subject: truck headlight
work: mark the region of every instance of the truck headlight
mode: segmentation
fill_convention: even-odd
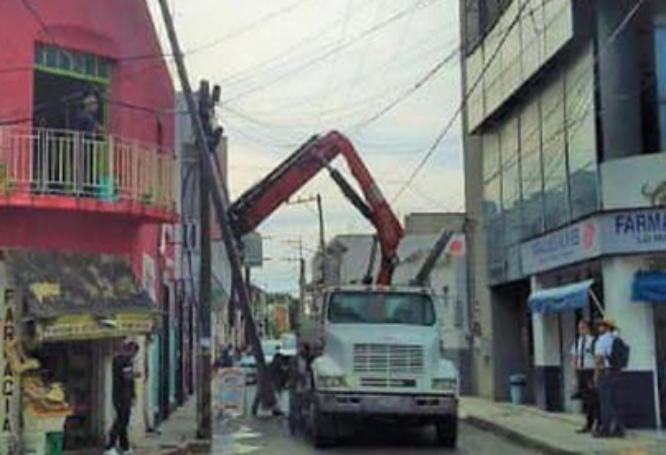
[[[338,388],[347,387],[347,383],[344,375],[338,376],[319,376],[318,381],[320,388]]]
[[[455,392],[458,386],[457,379],[453,378],[437,378],[432,380],[432,388],[436,390],[451,392]]]

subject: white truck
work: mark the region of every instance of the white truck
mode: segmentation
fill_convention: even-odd
[[[457,441],[459,380],[457,370],[452,362],[442,358],[439,325],[431,290],[419,287],[391,287],[374,285],[362,286],[351,285],[328,288],[318,296],[318,330],[306,340],[298,340],[320,346],[310,367],[311,376],[304,412],[305,426],[317,447],[326,446],[353,430],[363,419],[383,419],[411,425],[435,424],[438,443],[447,447],[454,447]]]

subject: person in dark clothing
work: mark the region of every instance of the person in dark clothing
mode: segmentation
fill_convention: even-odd
[[[94,93],[89,93],[83,100],[81,108],[77,113],[74,120],[74,128],[80,135],[80,143],[79,148],[81,155],[77,157],[79,170],[77,178],[78,187],[87,195],[91,195],[95,185],[99,185],[100,176],[98,175],[98,171],[95,167],[96,162],[102,157],[96,156],[97,152],[96,142],[100,141],[101,137],[104,133],[104,129],[99,119],[100,106],[98,96]]]
[[[278,350],[271,361],[270,366],[271,376],[277,394],[280,395],[284,389],[286,385],[287,381],[287,371],[288,365],[284,356]]]
[[[289,393],[289,403],[288,424],[290,433],[292,436],[296,434],[298,430],[304,428],[304,418],[303,409],[306,404],[306,397],[311,375],[310,365],[312,360],[309,345],[305,342],[301,347],[297,356],[294,356],[289,363],[289,378],[288,383]]]
[[[600,426],[593,436],[602,438],[607,437],[625,437],[625,432],[623,406],[622,400],[621,377],[622,371],[613,368],[609,360],[612,354],[613,346],[617,333],[618,327],[613,320],[604,318],[598,325],[600,335],[595,344],[595,357],[597,368],[595,372],[595,379],[599,392],[601,415]]]
[[[232,353],[233,346],[229,345],[223,350],[221,358],[221,367],[224,368],[229,368],[233,367],[234,363],[234,361],[231,353]]]
[[[586,425],[577,431],[580,433],[594,432],[600,421],[600,411],[598,395],[594,382],[594,371],[595,367],[594,348],[596,340],[590,329],[590,324],[584,320],[578,322],[578,335],[571,349],[572,359],[572,365],[576,375],[576,379],[577,391],[575,396],[582,401],[582,407],[586,417]]]
[[[123,345],[123,350],[113,359],[113,392],[112,399],[116,414],[116,419],[110,431],[107,447],[106,455],[117,455],[116,446],[119,441],[121,452],[125,454],[131,453],[130,448],[128,434],[128,428],[130,421],[132,404],[135,398],[135,378],[137,375],[134,370],[133,361],[139,350],[138,345],[133,342],[129,342]]]

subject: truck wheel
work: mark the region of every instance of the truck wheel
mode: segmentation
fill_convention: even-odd
[[[436,425],[437,441],[440,446],[451,448],[455,448],[457,443],[458,429],[458,420],[457,415],[448,415],[437,418]]]
[[[309,415],[310,420],[309,425],[310,435],[312,439],[313,443],[316,448],[326,448],[333,445],[333,439],[331,435],[333,434],[333,429],[332,427],[333,423],[332,419],[323,415],[316,404],[312,403],[310,406]]]

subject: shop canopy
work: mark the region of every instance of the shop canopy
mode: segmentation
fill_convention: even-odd
[[[20,295],[22,306],[21,319],[37,321],[37,336],[43,341],[56,340],[101,338],[125,336],[150,332],[153,326],[155,306],[147,292],[139,286],[130,264],[123,258],[117,256],[13,249],[5,251],[4,255],[15,287]]]
[[[658,271],[640,271],[635,274],[632,286],[632,300],[640,302],[662,303],[666,303],[666,272]]]
[[[534,313],[548,314],[569,311],[583,308],[587,305],[591,285],[593,284],[593,279],[583,281],[558,287],[539,290],[531,293],[528,300],[528,304]]]

